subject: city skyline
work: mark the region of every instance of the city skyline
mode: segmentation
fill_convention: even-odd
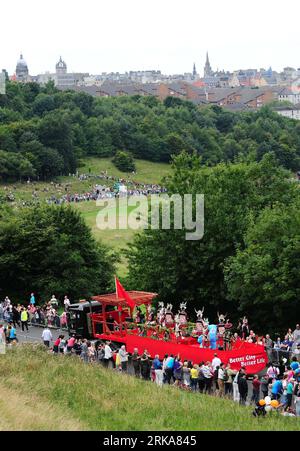
[[[279,15],[276,8],[264,3],[254,0],[248,9],[241,9],[237,0],[229,0],[226,4],[218,1],[213,10],[207,5],[199,5],[196,0],[188,0],[183,7],[179,0],[165,0],[162,4],[157,0],[144,7],[136,0],[125,3],[117,0],[112,4],[100,3],[95,0],[87,0],[82,8],[71,8],[70,1],[59,2],[52,0],[49,10],[40,10],[34,0],[28,0],[25,4],[18,0],[12,4],[2,4],[1,15],[10,19],[2,22],[0,33],[1,42],[0,67],[7,69],[10,74],[14,73],[18,57],[22,52],[28,64],[30,74],[37,74],[52,71],[60,54],[67,63],[69,72],[87,72],[94,74],[105,72],[127,72],[131,70],[159,70],[163,73],[170,74],[191,72],[195,61],[198,73],[202,75],[207,51],[208,51],[212,68],[231,72],[235,70],[251,68],[256,69],[272,67],[275,71],[281,71],[285,66],[300,67],[300,61],[297,55],[300,39],[297,30],[297,18],[300,11],[300,5],[291,0],[287,0]],[[12,16],[14,25],[12,29]]]
[[[196,69],[196,72],[200,78],[205,77],[204,72],[203,63],[201,67],[194,62],[190,65],[189,70],[185,70],[181,72],[172,73],[170,72],[164,72],[156,67],[140,68],[129,68],[123,71],[118,70],[114,71],[103,70],[103,71],[96,73],[91,73],[88,69],[84,70],[85,73],[89,73],[91,75],[97,75],[114,73],[118,73],[123,74],[132,72],[155,71],[160,71],[162,75],[174,75],[187,73],[193,74],[194,69]],[[273,72],[282,73],[284,68],[292,68],[296,70],[296,71],[300,71],[300,65],[293,66],[289,64],[284,67],[280,68],[276,71],[272,65],[272,64],[261,67],[250,66],[237,68],[230,70],[225,69],[227,68],[220,68],[211,64],[212,68],[212,72],[215,73],[224,71],[226,73],[231,74],[239,71],[256,70],[259,72],[261,69],[268,70],[271,68]],[[16,59],[16,63],[13,71],[8,71],[9,75],[15,75],[17,62],[19,61],[20,57],[24,58],[29,68],[30,75],[35,76],[39,74],[30,72],[31,63],[24,56],[22,51]],[[57,64],[57,61],[63,57],[59,56],[54,64],[50,67],[39,73],[40,75],[45,74],[53,73]],[[73,70],[69,70],[69,65],[67,61],[68,71],[70,73],[75,73],[79,71]],[[4,65],[3,69],[8,70]],[[206,59],[206,55],[210,53],[206,52],[205,57]]]

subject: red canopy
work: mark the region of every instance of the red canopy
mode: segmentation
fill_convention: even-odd
[[[121,306],[128,307],[126,300],[122,297],[117,298],[115,291],[114,293],[107,294],[95,296],[94,295],[91,299],[107,305]],[[136,305],[151,304],[153,299],[157,296],[157,293],[146,292],[140,291],[127,291],[127,292]]]

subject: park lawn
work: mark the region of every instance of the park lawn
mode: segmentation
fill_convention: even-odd
[[[126,248],[128,243],[132,241],[136,231],[130,228],[122,229],[110,229],[108,228],[104,230],[97,225],[97,216],[101,211],[101,206],[96,204],[96,202],[82,202],[74,205],[74,208],[78,209],[91,229],[94,236],[97,240],[100,240],[105,243],[113,250],[119,254],[119,260],[117,264],[117,274],[121,277],[125,277],[128,271],[128,267],[127,260],[123,254],[124,249]],[[117,215],[121,220],[125,217],[127,212],[122,207],[120,210],[113,207],[108,210],[113,214],[117,210]],[[128,214],[132,213],[136,208],[128,206]]]
[[[18,345],[0,357],[1,391],[1,410],[5,415],[0,423],[0,430],[14,430],[18,429],[29,430],[58,430],[61,415],[66,419],[65,430],[127,430],[131,431],[154,430],[170,431],[175,430],[189,431],[198,430],[299,430],[299,419],[281,416],[275,412],[264,418],[254,418],[251,413],[252,408],[239,406],[232,401],[199,394],[188,393],[171,386],[158,387],[153,383],[140,380],[103,367],[97,364],[85,364],[76,357],[49,354],[41,345]],[[49,420],[45,422],[45,415],[39,416],[42,411],[49,412]]]
[[[109,186],[113,185],[113,181],[91,178],[87,180],[80,180],[76,177],[69,176],[56,177],[53,183],[49,182],[39,182],[29,183],[25,182],[5,183],[0,183],[0,196],[5,195],[12,191],[17,201],[33,201],[32,194],[34,190],[38,192],[39,200],[43,201],[53,195],[60,197],[66,193],[66,184],[70,193],[83,193],[88,192],[97,184],[103,184]],[[119,171],[113,164],[110,158],[101,158],[89,157],[82,160],[81,166],[78,170],[79,174],[89,174],[89,169],[91,170],[90,174],[97,176],[103,171],[107,171],[107,174],[111,176],[151,184],[156,184],[161,182],[163,178],[170,174],[171,168],[169,164],[163,163],[157,163],[144,160],[135,160],[137,170],[135,174],[129,174]],[[60,184],[60,186],[55,185]]]
[[[79,170],[80,173],[90,174],[98,174],[103,171],[107,171],[108,174],[112,176],[129,180],[133,180],[137,182],[153,184],[157,184],[161,183],[163,178],[168,176],[171,171],[170,165],[166,163],[161,163],[135,159],[136,170],[134,174],[121,172],[115,167],[110,158],[104,158],[88,157],[83,160]]]

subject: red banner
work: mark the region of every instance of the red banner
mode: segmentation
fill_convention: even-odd
[[[226,351],[222,351],[207,349],[202,349],[196,345],[190,345],[182,343],[175,343],[138,336],[134,334],[127,334],[122,340],[126,345],[128,352],[132,353],[134,348],[138,348],[139,353],[143,353],[146,349],[152,358],[158,353],[161,360],[165,354],[172,354],[175,356],[179,354],[182,360],[190,360],[194,363],[198,364],[203,361],[212,361],[216,352],[221,361],[225,364],[229,363],[233,369],[238,370],[243,366],[245,367],[247,374],[255,374],[265,369],[268,362],[268,358],[264,346],[243,342],[239,344],[239,348]]]

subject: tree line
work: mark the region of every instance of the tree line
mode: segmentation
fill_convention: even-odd
[[[246,314],[249,318],[250,325],[256,332],[283,331],[287,327],[294,327],[300,315],[300,285],[299,281],[300,265],[300,193],[298,183],[290,177],[290,172],[281,167],[273,154],[265,155],[260,162],[219,163],[213,167],[203,167],[198,157],[184,153],[174,159],[172,175],[166,182],[169,194],[205,194],[204,235],[200,241],[189,241],[185,239],[186,230],[172,230],[173,220],[171,216],[171,230],[146,230],[136,235],[127,252],[129,264],[128,286],[135,289],[142,289],[157,292],[160,300],[174,303],[177,308],[182,300],[187,300],[191,311],[196,307],[205,306],[205,314],[212,321],[216,320],[216,311],[227,313],[234,322]]]
[[[51,81],[44,88],[35,83],[23,83],[8,82],[5,96],[0,94],[0,178],[4,181],[32,178],[47,180],[58,175],[67,175],[76,171],[81,159],[86,156],[113,157],[119,151],[131,152],[133,157],[162,162],[170,162],[173,155],[177,155],[184,151],[190,154],[196,153],[201,159],[202,165],[213,166],[221,162],[232,162],[241,156],[259,162],[265,154],[273,152],[282,166],[293,171],[298,170],[300,165],[300,123],[281,116],[265,107],[256,112],[231,113],[218,106],[199,107],[188,101],[168,96],[163,102],[152,96],[124,96],[112,98],[97,98],[82,92],[57,90]]]

